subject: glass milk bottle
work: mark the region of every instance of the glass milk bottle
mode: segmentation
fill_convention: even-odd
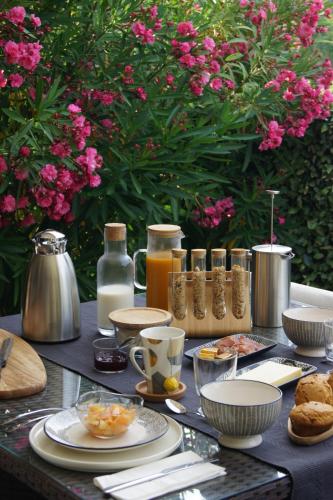
[[[97,315],[98,331],[103,335],[114,336],[114,328],[108,317],[111,312],[115,310],[134,306],[134,268],[132,260],[127,253],[126,236],[126,225],[121,223],[106,223],[104,230],[104,255],[98,260],[97,267]]]
[[[172,248],[181,248],[181,238],[184,237],[180,227],[176,225],[161,224],[148,226],[148,242],[147,249],[141,249],[134,253],[134,262],[137,270],[137,257],[140,252],[146,253],[146,286],[143,286],[136,280],[135,284],[138,289],[146,290],[147,306],[161,309],[168,310],[168,273],[172,272]]]

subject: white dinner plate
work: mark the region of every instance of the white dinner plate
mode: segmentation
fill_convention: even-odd
[[[32,448],[39,456],[51,464],[71,470],[89,472],[107,472],[115,470],[120,470],[146,464],[163,458],[171,454],[181,444],[183,435],[181,426],[174,420],[166,415],[169,425],[167,432],[160,438],[144,446],[132,448],[123,451],[103,453],[88,453],[69,448],[58,444],[47,437],[44,431],[44,421],[38,422],[31,430],[29,434],[29,441]]]
[[[75,407],[69,409],[62,411],[48,418],[44,424],[44,430],[46,435],[51,439],[61,445],[87,452],[118,452],[132,447],[143,446],[159,438],[166,433],[169,425],[165,416],[149,408],[143,407],[137,409],[137,418],[124,434],[107,439],[101,439],[90,434],[81,422]]]

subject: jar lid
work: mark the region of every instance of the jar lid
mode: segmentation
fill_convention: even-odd
[[[181,227],[177,225],[165,224],[154,224],[156,225],[152,225],[148,226],[148,230],[149,234],[157,236],[164,238],[170,238],[180,236],[182,236]]]
[[[185,249],[172,249],[172,257],[177,258],[181,258],[186,256],[187,254],[187,250]]]
[[[226,255],[226,249],[222,248],[215,248],[211,250],[211,255],[213,256],[217,256],[222,257]]]
[[[258,252],[274,254],[284,255],[289,253],[292,252],[292,248],[287,246],[274,244],[273,245],[269,244],[262,244],[264,245],[259,245],[252,247],[252,250]]]
[[[126,239],[126,225],[123,223],[106,223],[105,226],[105,233],[107,240],[114,241],[122,241]]]
[[[109,319],[115,326],[122,327],[129,329],[141,329],[156,326],[169,324],[172,320],[172,316],[170,312],[158,308],[140,307],[134,307],[132,308],[119,309],[109,313]]]
[[[201,258],[205,258],[207,253],[206,249],[192,249],[191,252],[192,257]]]
[[[235,248],[231,249],[231,255],[240,256],[238,257],[245,256],[247,252],[247,249],[241,248]]]

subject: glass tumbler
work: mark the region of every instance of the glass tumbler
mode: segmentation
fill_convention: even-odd
[[[327,362],[328,361],[333,363],[333,318],[330,319],[326,320],[325,319],[324,324],[325,350]]]
[[[122,372],[127,368],[128,364],[128,356],[127,352],[123,349],[119,347],[119,343],[116,339],[112,338],[101,338],[93,341],[92,343],[94,351],[94,365],[96,370],[103,373],[118,373]]]
[[[196,392],[200,397],[200,389],[202,386],[211,382],[231,379],[235,378],[237,366],[237,351],[231,347],[224,350],[225,357],[218,359],[219,358],[209,359],[200,357],[200,349],[194,352],[193,358],[194,368],[194,375]],[[202,414],[200,407],[197,411]]]

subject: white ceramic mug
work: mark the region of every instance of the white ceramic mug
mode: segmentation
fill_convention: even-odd
[[[132,347],[130,351],[130,358],[133,365],[137,370],[147,380],[147,390],[149,393],[162,394],[167,392],[164,386],[166,379],[174,378],[179,382],[180,378],[185,336],[184,330],[174,327],[158,326],[145,329],[140,332],[141,346]],[[138,364],[135,358],[137,352],[143,352],[143,359],[144,371]]]

